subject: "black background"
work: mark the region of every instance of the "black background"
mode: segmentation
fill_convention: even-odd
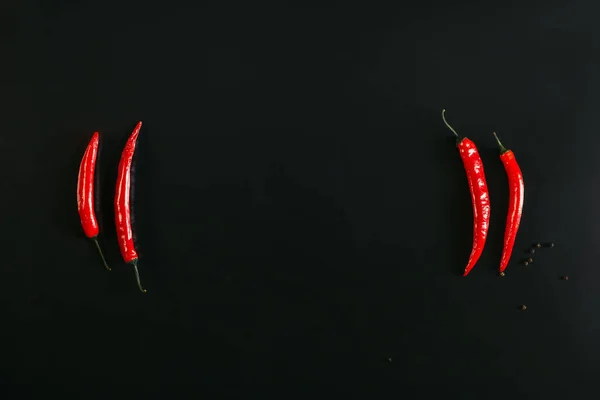
[[[177,2],[11,0],[0,5],[1,85],[0,149],[2,249],[0,284],[0,380],[5,383],[54,383],[71,389],[82,382],[131,383],[149,399],[159,383],[195,384],[197,392],[256,398],[275,390],[283,398],[329,388],[364,398],[445,390],[489,398],[505,396],[536,398],[562,393],[591,393],[598,372],[600,327],[598,286],[599,188],[600,29],[594,2],[420,2],[374,12],[342,3],[335,8],[299,8],[283,3],[190,5]],[[141,274],[148,294],[138,292],[132,270],[121,261],[116,241],[113,207],[116,168],[123,144],[138,120],[144,120],[138,146],[135,207]],[[490,235],[482,259],[467,278],[461,277],[472,241],[472,212],[465,174],[451,132],[444,127],[439,113],[445,106],[450,124],[477,143],[486,168],[492,211]],[[93,131],[101,131],[101,242],[113,271],[105,271],[92,244],[83,237],[76,209],[75,192],[78,164]],[[492,130],[515,152],[525,176],[526,196],[522,225],[506,278],[497,277],[507,208],[507,183]],[[557,247],[539,251],[532,266],[518,265],[531,242],[552,240]]]

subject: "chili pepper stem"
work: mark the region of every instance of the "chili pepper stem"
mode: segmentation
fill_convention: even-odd
[[[508,151],[509,150],[505,148],[499,139],[496,133],[497,132],[493,132],[493,134],[500,148],[500,150],[502,154]]]
[[[131,261],[131,264],[134,268],[134,270],[138,286],[141,291],[141,292],[145,293],[148,291],[144,289],[143,289],[140,278],[138,268],[138,260],[136,257],[135,259]]]
[[[100,255],[105,268],[106,269],[111,272],[111,268],[108,266],[102,251],[98,241],[96,237],[93,237],[92,239],[95,244]]]
[[[447,121],[445,117],[445,113],[446,111],[444,108],[442,111],[442,117],[445,124],[455,135],[457,138],[458,140],[460,137],[458,134]]]

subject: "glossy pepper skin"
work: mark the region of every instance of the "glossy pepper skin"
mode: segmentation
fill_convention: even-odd
[[[95,169],[99,145],[99,133],[95,132],[91,139],[81,160],[78,177],[77,194],[77,198],[78,210],[85,235],[89,238],[97,237],[99,233],[99,227],[95,213]]]
[[[472,248],[467,265],[462,276],[467,276],[476,264],[481,256],[488,235],[490,218],[490,199],[483,164],[476,146],[469,138],[461,138],[451,126],[447,122],[445,118],[445,109],[441,113],[445,124],[457,136],[457,147],[465,169],[468,181],[471,197],[473,209],[473,237]]]
[[[99,146],[99,133],[95,132],[91,139],[81,160],[78,176],[77,193],[77,201],[78,211],[83,229],[86,236],[94,242],[102,259],[104,265],[107,270],[111,270],[105,260],[97,239],[100,232],[99,226],[95,212],[95,178],[96,164]]]
[[[504,271],[509,263],[517,233],[520,225],[524,201],[524,182],[522,173],[512,150],[506,149],[502,144],[494,131],[494,135],[500,147],[500,159],[503,164],[508,177],[509,195],[509,205],[505,231],[503,252],[501,259],[499,271],[503,275]]]
[[[138,254],[135,248],[131,220],[131,179],[133,158],[136,148],[137,140],[142,124],[140,120],[131,134],[125,146],[119,163],[115,199],[114,203],[115,209],[115,221],[116,225],[118,242],[122,257],[126,263],[131,264],[134,268],[137,282],[141,291],[145,293],[146,291],[141,284],[138,269]]]

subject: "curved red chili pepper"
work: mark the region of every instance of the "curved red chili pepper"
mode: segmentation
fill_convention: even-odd
[[[141,284],[138,269],[138,255],[135,249],[131,221],[131,211],[130,207],[131,187],[131,169],[137,141],[137,139],[143,122],[139,121],[129,138],[122,153],[118,169],[118,173],[115,198],[115,219],[117,231],[118,242],[122,256],[125,262],[133,266],[137,282],[141,291],[145,293],[146,291]]]
[[[500,275],[504,277],[504,272],[509,262],[514,245],[515,240],[520,224],[524,201],[524,186],[523,175],[512,150],[505,148],[500,141],[495,131],[494,135],[500,147],[500,158],[507,174],[509,187],[509,206],[505,231],[503,252],[500,264]]]
[[[457,133],[447,122],[445,118],[445,110],[442,110],[442,117],[447,127],[454,133],[457,138],[457,146],[466,171],[472,201],[474,218],[473,223],[474,228],[472,250],[466,267],[463,276],[467,276],[479,259],[483,250],[486,240],[489,228],[490,212],[490,199],[482,161],[474,142],[467,138],[461,138]]]
[[[100,231],[95,212],[95,169],[99,145],[99,133],[95,132],[91,139],[81,160],[78,176],[77,193],[77,199],[78,211],[83,229],[86,236],[94,242],[102,259],[105,268],[110,271],[111,269],[107,264],[97,239]]]

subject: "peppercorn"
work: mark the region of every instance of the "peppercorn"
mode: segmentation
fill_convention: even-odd
[[[527,306],[525,305],[521,305],[521,310],[525,311],[526,309],[527,311]]]

